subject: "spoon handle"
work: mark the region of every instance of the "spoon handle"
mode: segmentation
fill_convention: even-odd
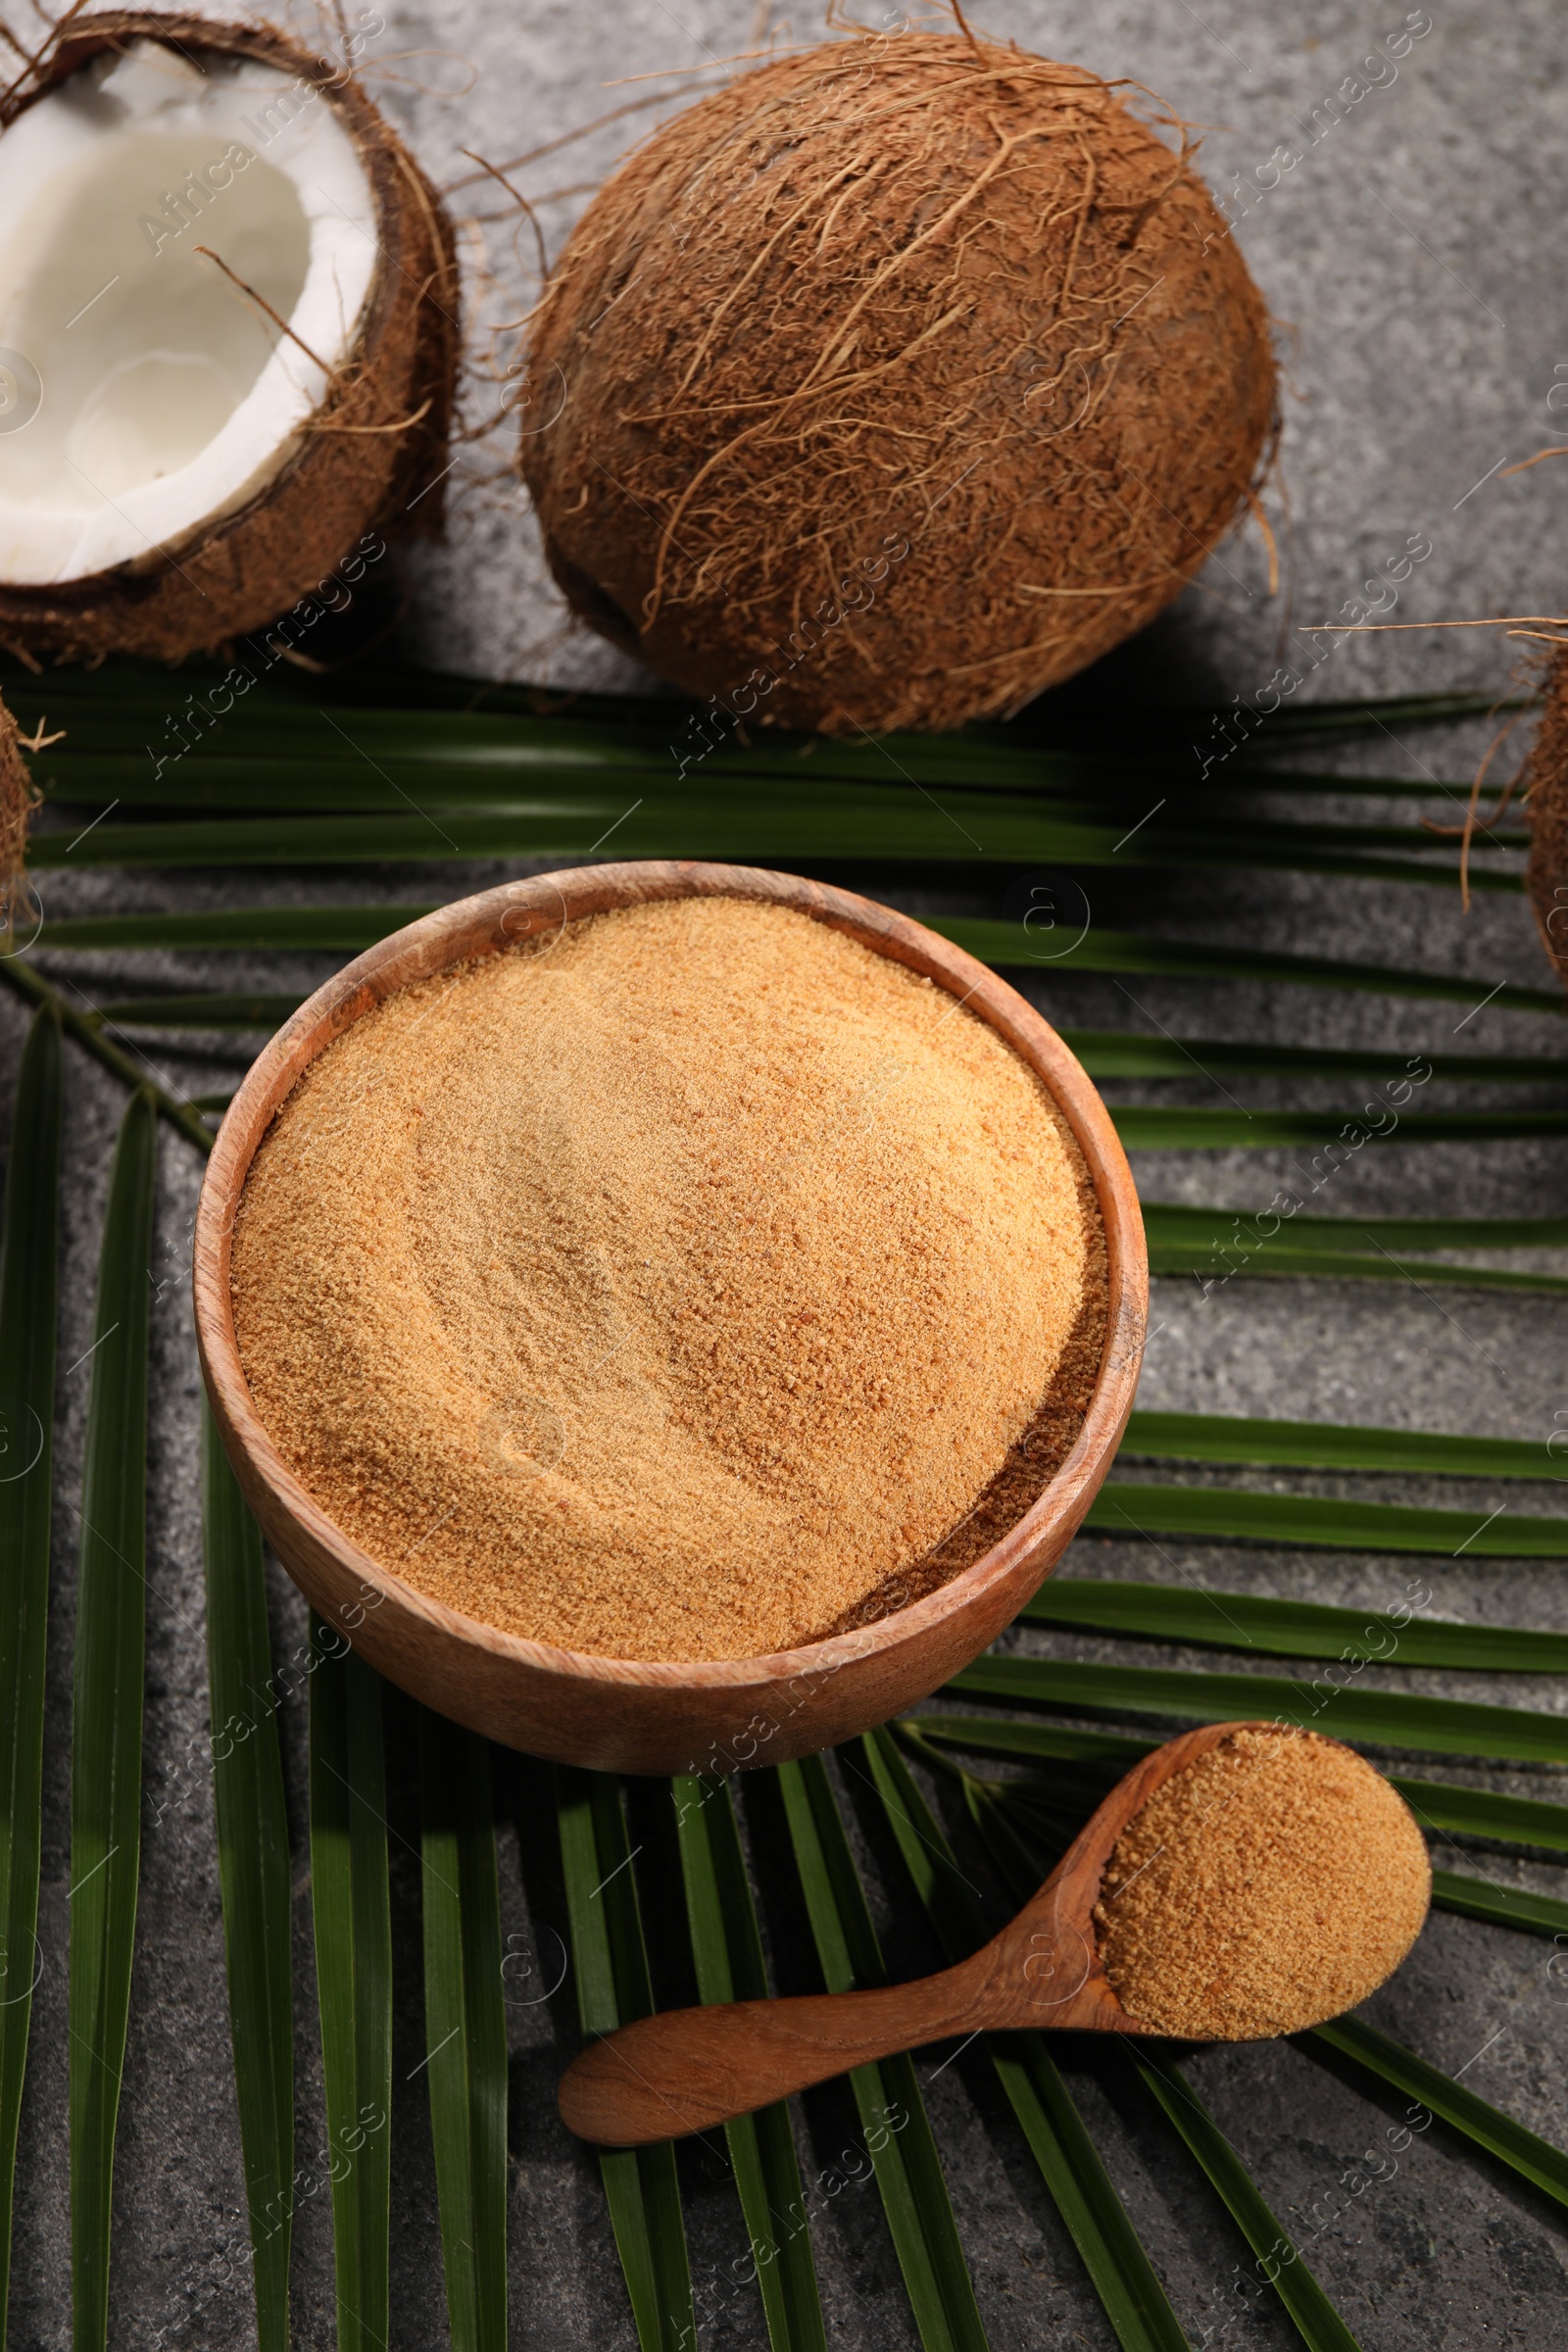
[[[632,2023],[585,2048],[566,2071],[559,2090],[560,2113],[571,2132],[603,2145],[634,2146],[703,2131],[860,2065],[955,2034],[970,2033],[987,2024],[987,1970],[970,1961],[921,1981],[858,1992],[738,2002],[666,2012]]]

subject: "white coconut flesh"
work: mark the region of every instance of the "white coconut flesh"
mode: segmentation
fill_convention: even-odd
[[[29,109],[0,139],[0,584],[58,585],[174,550],[256,496],[294,454],[333,373],[351,352],[376,263],[375,208],[365,170],[327,96],[249,60],[207,53],[197,61],[146,39],[94,62]],[[195,248],[220,256],[232,277]]]

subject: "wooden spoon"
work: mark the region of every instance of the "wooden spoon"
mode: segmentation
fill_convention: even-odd
[[[566,2070],[558,2093],[560,2113],[570,2130],[587,2140],[613,2146],[639,2145],[702,2131],[870,2061],[956,2034],[1032,2027],[1147,2035],[1156,2032],[1126,2013],[1102,1970],[1092,1920],[1104,1870],[1125,1826],[1163,1783],[1238,1730],[1260,1727],[1230,1723],[1204,1727],[1168,1742],[1144,1759],[1108,1794],[1036,1895],[999,1935],[965,1961],[924,1980],[862,1991],[717,2004],[662,2013],[632,2023],[586,2047]]]

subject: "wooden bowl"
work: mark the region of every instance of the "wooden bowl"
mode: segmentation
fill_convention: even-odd
[[[704,862],[609,863],[524,879],[452,905],[385,938],[318,990],[266,1047],[233,1099],[211,1155],[194,1237],[195,1318],[204,1375],[220,1434],[253,1513],[312,1605],[383,1674],[434,1709],[503,1743],[561,1762],[632,1772],[722,1771],[790,1758],[857,1736],[926,1695],[987,1647],[1060,1558],[1105,1476],[1131,1409],[1147,1328],[1148,1260],[1133,1179],[1109,1116],[1082,1067],[1046,1021],[994,972],[915,921],[854,894],[789,875]],[[1042,1079],[1075,1134],[1096,1187],[1107,1243],[1108,1309],[1103,1356],[1082,1430],[1068,1457],[1027,1512],[996,1545],[942,1587],[881,1620],[792,1651],[734,1661],[650,1662],[574,1652],[507,1634],[430,1599],[349,1540],[325,1515],[280,1457],[253,1406],[237,1346],[229,1283],[234,1215],[253,1157],[269,1124],[313,1057],[385,997],[453,964],[545,934],[572,918],[636,903],[698,895],[734,896],[797,908],[932,979],[984,1018]]]

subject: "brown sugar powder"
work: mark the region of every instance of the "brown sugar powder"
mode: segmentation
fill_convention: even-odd
[[[1162,1784],[1122,1832],[1106,1869],[1095,1917],[1100,1952],[1110,1983],[1130,2015],[1173,2036],[1242,2040],[1293,2033],[1355,2007],[1393,1972],[1413,1944],[1428,1912],[1431,1875],[1425,1843],[1409,1809],[1389,1783],[1353,1751],[1322,1736],[1278,1725],[1241,1728]]]
[[[596,1654],[669,1660],[765,1655],[896,1606],[995,1541],[994,1496],[1043,1485],[1075,1440],[1099,1369],[1105,1316],[1103,1234],[1088,1172],[1063,1118],[1025,1062],[952,995],[802,912],[727,897],[634,906],[568,924],[549,952],[504,951],[404,990],[357,1021],[306,1070],[258,1150],[236,1219],[231,1287],[243,1364],[263,1424],[324,1513],[376,1559],[438,1600],[514,1634]]]

